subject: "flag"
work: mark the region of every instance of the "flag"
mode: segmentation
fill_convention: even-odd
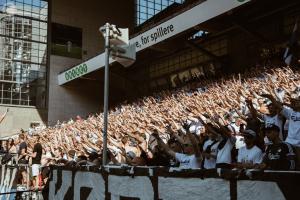
[[[284,57],[284,62],[288,65],[290,65],[294,56],[296,56],[292,54],[296,53],[295,50],[297,48],[298,44],[297,38],[298,24],[298,19],[297,19],[294,27],[293,32],[288,45],[284,54],[283,59]]]

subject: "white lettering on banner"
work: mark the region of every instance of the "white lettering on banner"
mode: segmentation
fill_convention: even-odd
[[[82,172],[77,172],[74,181],[74,200],[80,200],[80,189],[83,187],[91,188],[92,189],[90,194],[89,195],[86,199],[89,200],[96,200],[94,199],[100,200],[104,200],[105,198],[105,183],[101,174],[102,173]]]
[[[2,193],[11,192],[12,190],[14,181],[16,177],[17,169],[18,168],[9,168],[5,165],[2,165],[1,168],[1,176],[0,189],[0,193]],[[6,194],[8,195],[1,195],[1,200],[12,199],[14,199],[15,195],[16,194],[9,195],[11,194]]]
[[[199,200],[204,199],[202,200],[213,199],[225,199],[230,197],[229,182],[222,179],[209,178],[205,179],[193,178],[169,178],[159,177],[158,181],[158,185],[159,199],[166,200],[174,200],[174,196],[176,199],[193,200]]]
[[[135,44],[137,52],[149,47],[180,33],[196,26],[204,22],[222,14],[250,1],[252,0],[207,0],[184,12],[151,29],[135,37],[130,40],[130,44]],[[105,63],[105,57],[103,53],[81,64],[76,66],[69,70],[58,75],[58,84],[62,85],[74,79],[82,76],[86,74],[99,69],[103,67]],[[114,62],[110,58],[110,63]]]
[[[108,190],[111,194],[111,200],[120,200],[120,197],[125,197],[138,198],[141,200],[153,200],[154,198],[154,190],[151,182],[149,177],[143,176],[135,176],[134,178],[126,176],[123,176],[109,175],[108,180]]]
[[[252,181],[244,180],[246,181],[240,180],[242,181],[238,181],[237,188],[238,193],[237,199],[249,200],[253,200],[253,194],[255,194],[255,199],[264,200],[284,200],[285,198],[283,194],[276,183],[274,182],[256,181]]]
[[[71,171],[67,171],[63,170],[62,172],[62,176],[61,180],[62,180],[61,186],[57,191],[55,194],[57,181],[58,179],[57,174],[57,170],[54,170],[52,171],[53,175],[52,179],[49,184],[49,199],[54,200],[59,200],[64,199],[65,196],[69,188],[71,187],[72,183],[72,173]]]
[[[183,199],[185,200],[230,199],[230,183],[228,180],[217,178],[206,178],[204,179],[188,177],[158,177],[158,182],[152,183],[149,176],[128,176],[108,175],[108,179],[104,180],[101,172],[89,172],[79,171],[75,172],[62,170],[61,175],[62,177],[58,179],[58,170],[54,169],[52,172],[53,176],[49,184],[49,190],[48,199],[54,200],[67,199],[72,199],[77,200],[81,199],[94,200],[94,199],[101,200],[108,199],[115,200],[119,200],[122,198],[137,198],[140,200],[154,200],[154,197],[157,195],[159,200],[166,200]],[[275,182],[239,180],[237,183],[237,189],[238,199],[245,200],[251,200],[255,199],[264,200],[280,200],[285,199],[281,190]],[[73,190],[74,194],[66,196],[69,189]],[[105,187],[107,183],[108,190],[106,194]],[[72,185],[72,177],[74,177],[74,185]],[[83,189],[88,189],[89,193],[84,191]],[[10,199],[8,198],[2,198],[3,200]],[[156,190],[158,194],[153,194]],[[105,196],[107,193],[110,197]]]
[[[147,34],[149,35],[143,34],[141,35],[139,41],[135,41],[136,49],[141,49],[143,45],[147,45],[147,44],[152,42],[153,43],[157,43],[157,41],[161,40],[165,37],[168,37],[168,35],[175,31],[174,28],[175,27],[171,24],[164,27],[158,27],[154,30],[151,30],[153,31]]]

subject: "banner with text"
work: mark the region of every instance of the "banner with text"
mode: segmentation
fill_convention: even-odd
[[[96,199],[100,200],[104,199],[119,200],[131,199],[136,200],[151,200],[198,199],[221,199],[264,200],[279,200],[289,198],[298,193],[297,188],[299,188],[300,172],[277,172],[271,171],[259,172],[251,172],[251,180],[240,172],[236,172],[229,170],[196,170],[174,171],[164,168],[151,168],[107,169],[103,170],[95,169],[90,169],[87,171],[79,169],[67,169],[60,167],[53,167],[51,170],[51,176],[48,183],[43,192],[44,198],[49,200],[72,199],[76,200],[83,199]]]

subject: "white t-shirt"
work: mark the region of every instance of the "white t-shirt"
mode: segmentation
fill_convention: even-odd
[[[204,159],[204,168],[207,169],[212,169],[216,167],[216,159],[211,157],[209,159],[207,158]],[[217,156],[218,150],[218,148],[219,142],[216,142],[215,144],[211,146],[211,153],[209,153],[215,156]],[[210,146],[214,141],[210,139],[206,141],[203,146],[203,150],[205,151],[209,145]]]
[[[52,158],[51,152],[49,151],[47,151],[44,157],[48,158]]]
[[[289,120],[289,124],[288,133],[287,137],[285,141],[290,144],[295,146],[300,147],[300,112],[296,112],[292,109],[284,106],[282,112],[283,115]]]
[[[253,146],[251,149],[247,149],[246,146],[241,148],[240,148],[238,152],[238,161],[239,163],[256,164],[260,164],[262,162],[263,158],[263,154],[261,150],[257,146]]]
[[[227,139],[226,143],[223,148],[218,150],[217,156],[216,163],[224,163],[231,164],[232,162],[231,153],[232,147],[233,149],[233,144],[235,144],[236,140],[236,138],[235,137],[231,137]]]
[[[175,156],[176,160],[181,163],[180,164],[179,167],[182,168],[189,169],[200,168],[201,166],[199,162],[198,162],[196,157],[194,156],[196,155],[189,155],[178,153],[176,153]]]
[[[283,132],[282,128],[283,126],[283,122],[281,118],[280,119],[279,115],[276,115],[272,117],[273,116],[263,115],[263,119],[265,124],[265,127],[267,127],[273,124],[274,125],[278,126],[280,129],[280,133],[279,135],[280,139],[283,139]]]
[[[227,127],[233,132],[236,134],[240,132],[240,127],[235,124],[237,123],[230,123]]]
[[[236,135],[235,138],[236,138],[236,142],[235,143],[236,149],[241,149],[239,148],[245,147],[244,137],[240,135]]]

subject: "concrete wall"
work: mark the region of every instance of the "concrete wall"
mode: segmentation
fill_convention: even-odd
[[[124,1],[116,0],[87,0],[83,1],[79,0],[75,0],[71,1],[67,0],[52,0],[52,8],[51,21],[57,23],[82,28],[83,38],[82,45],[82,50],[86,51],[86,55],[83,55],[83,60],[51,55],[49,72],[49,87],[48,110],[48,121],[51,126],[58,120],[63,121],[74,117],[77,115],[85,116],[90,113],[99,112],[99,110],[101,103],[97,94],[93,94],[95,89],[99,83],[87,83],[96,85],[87,86],[86,82],[79,80],[79,83],[71,86],[58,86],[57,75],[62,71],[72,66],[83,62],[83,61],[96,55],[103,51],[104,42],[98,30],[100,26],[104,25],[107,22],[118,25],[118,27],[128,27],[132,29],[134,25],[134,0],[128,0]],[[85,87],[81,87],[81,83],[85,85]]]
[[[100,34],[99,29],[102,26],[107,22],[118,25],[118,27],[127,27],[133,30],[134,22],[134,0],[128,0],[124,1],[116,0],[87,0],[83,1],[79,0],[52,0],[52,14],[51,18],[52,22],[58,23],[71,26],[82,28],[83,34],[83,50],[87,51],[87,55],[83,55],[83,60],[89,58],[98,54],[103,50],[104,42]]]
[[[35,108],[31,107],[24,107],[4,106],[0,106],[0,115],[2,116],[8,108],[9,110],[4,119],[0,125],[0,138],[3,137],[13,135],[19,132],[21,128],[25,130],[27,130],[32,122],[37,123],[43,124],[46,120],[47,114],[47,110],[39,110]]]
[[[62,70],[74,63],[78,62],[78,60],[69,58],[70,59],[59,56],[51,56],[50,63],[50,71],[52,75],[49,81],[51,84],[49,88],[49,94],[48,117],[48,121],[50,125],[56,124],[57,120],[64,121],[77,116],[78,115],[83,116],[83,117],[91,113],[98,112],[100,107],[101,103],[96,101],[99,98],[95,98],[96,95],[94,90],[85,83],[81,85],[82,80],[80,80],[75,84],[67,86],[62,87],[57,85],[57,74]]]

